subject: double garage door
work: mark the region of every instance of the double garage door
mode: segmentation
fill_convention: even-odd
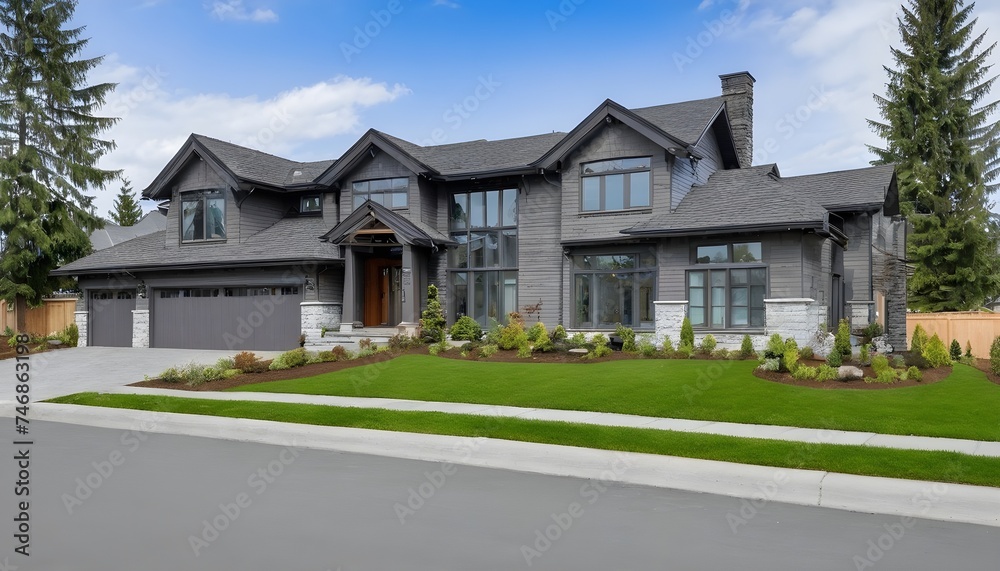
[[[257,350],[287,350],[297,347],[301,328],[301,307],[302,295],[298,286],[280,286],[266,287],[243,287],[157,288],[152,290],[150,298],[150,347],[166,348]]]

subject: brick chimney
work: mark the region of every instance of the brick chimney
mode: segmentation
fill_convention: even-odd
[[[727,109],[740,166],[744,168],[750,167],[753,159],[753,86],[756,79],[747,71],[739,72],[721,75],[722,95],[726,102]]]

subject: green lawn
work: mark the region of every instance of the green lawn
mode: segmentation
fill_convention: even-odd
[[[409,354],[386,362],[306,378],[242,386],[231,390],[240,391],[397,398],[433,401],[476,403],[622,413],[651,416],[878,432],[889,434],[907,434],[1000,441],[1000,387],[988,381],[983,373],[971,367],[956,364],[952,376],[935,384],[884,390],[824,390],[780,384],[759,379],[752,374],[756,361],[637,360],[584,364],[551,364],[478,362]]]
[[[471,436],[658,454],[781,467],[812,469],[873,476],[950,482],[1000,487],[1000,458],[986,458],[946,452],[931,452],[835,445],[823,445],[629,428],[625,428],[429,412],[395,411],[247,401],[223,401],[153,396],[82,393],[54,399],[50,402],[292,422],[308,424],[450,435]]]

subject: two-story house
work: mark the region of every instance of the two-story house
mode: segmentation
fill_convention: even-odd
[[[513,311],[573,331],[612,331],[618,323],[675,340],[685,314],[700,334],[711,332],[725,342],[778,332],[809,344],[816,332],[847,316],[857,328],[877,319],[885,325],[891,343],[905,343],[904,223],[899,219],[895,173],[891,166],[783,178],[775,164],[752,166],[753,76],[742,72],[722,76],[722,96],[631,110],[608,99],[570,131],[503,140],[422,146],[370,129],[338,160],[298,163],[200,135],[192,135],[144,192],[145,197],[169,202],[166,230],[113,246],[58,269],[57,274],[78,276],[82,293],[77,315],[82,344],[275,350],[294,347],[302,332],[311,344],[330,342],[325,334],[383,327],[416,327],[429,283],[438,286],[449,322],[468,314],[485,326]]]

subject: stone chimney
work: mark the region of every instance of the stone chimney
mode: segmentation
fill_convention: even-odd
[[[744,168],[750,167],[753,159],[753,86],[756,79],[747,71],[720,75],[722,95],[725,100],[740,166]]]

